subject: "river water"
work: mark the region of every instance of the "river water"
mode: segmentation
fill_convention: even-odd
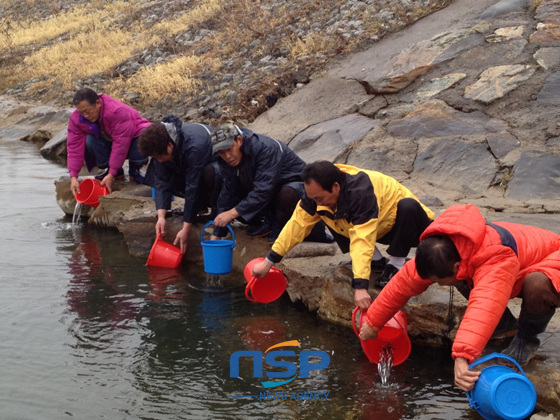
[[[411,358],[392,370],[388,388],[381,386],[376,366],[368,362],[353,331],[321,321],[284,297],[267,306],[246,301],[242,289],[220,288],[218,279],[208,279],[199,267],[185,267],[181,272],[147,269],[144,261],[130,256],[119,232],[74,224],[56,205],[53,181],[66,173],[66,169],[41,158],[35,145],[11,141],[0,145],[0,228],[2,235],[0,254],[0,361],[0,407],[2,419],[310,419],[477,419],[477,412],[469,408],[465,394],[452,385],[452,365],[448,350],[435,353],[413,348]],[[250,359],[240,362],[240,377],[230,378],[230,356],[237,351],[262,351],[276,344],[297,339],[301,348],[283,347],[295,352],[292,368],[297,369],[300,351],[313,350],[330,356],[329,366],[298,377],[287,385],[265,389],[261,383],[270,379],[266,364],[264,378],[253,378]],[[318,395],[322,400],[299,399]]]

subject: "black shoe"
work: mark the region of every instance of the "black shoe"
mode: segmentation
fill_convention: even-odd
[[[109,170],[107,167],[102,173],[98,173],[94,178],[98,180],[102,180],[109,174]],[[114,177],[117,178],[124,176],[124,172],[122,168],[121,167],[118,171],[116,176]]]
[[[383,271],[387,264],[388,260],[387,258],[383,257],[381,259],[377,260],[372,260],[370,266],[372,271],[381,272]],[[339,265],[346,265],[350,266],[352,265],[352,261],[350,260],[347,260],[339,262]]]
[[[528,364],[530,360],[534,357],[540,345],[540,340],[534,336],[530,339],[525,339],[516,334],[508,347],[502,351],[502,353],[513,358],[522,366],[524,366]]]
[[[395,274],[400,270],[390,264],[386,264],[385,268],[384,268],[382,273],[378,278],[376,281],[376,286],[381,287],[379,288],[384,288]]]
[[[382,272],[386,266],[388,261],[388,259],[384,257],[380,258],[382,259],[376,260],[372,260],[371,263],[371,270],[373,271]]]
[[[134,164],[129,164],[129,175],[130,179],[134,179],[136,183],[140,184],[144,184],[145,177],[140,171],[141,166],[138,166]]]
[[[246,231],[246,235],[251,238],[259,238],[267,236],[272,232],[272,226],[268,220],[261,220],[260,223],[253,225],[249,226]]]

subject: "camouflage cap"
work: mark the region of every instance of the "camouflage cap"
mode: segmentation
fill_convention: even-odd
[[[232,145],[234,140],[238,135],[242,135],[241,130],[235,125],[230,123],[226,123],[220,125],[215,128],[211,135],[212,153],[215,153],[219,151],[229,149]]]

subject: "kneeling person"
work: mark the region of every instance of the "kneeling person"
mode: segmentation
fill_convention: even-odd
[[[328,226],[343,253],[349,252],[352,259],[354,298],[356,304],[363,310],[367,309],[372,302],[368,290],[371,267],[382,258],[376,258],[376,242],[389,245],[387,252],[391,257],[378,281],[378,285],[383,287],[403,265],[410,249],[418,244],[420,235],[433,219],[434,213],[420,202],[409,190],[394,179],[381,173],[333,163],[326,161],[318,161],[305,166],[302,172],[306,193],[298,205],[292,217],[283,230],[265,260],[254,267],[253,274],[263,278],[274,264],[278,263],[289,250],[302,241],[312,228],[322,220]]]
[[[187,240],[192,224],[196,220],[198,212],[206,212],[207,208],[216,209],[217,196],[221,185],[221,179],[216,159],[212,159],[212,149],[210,140],[211,126],[195,123],[183,123],[175,116],[169,115],[159,123],[154,123],[143,132],[139,139],[139,149],[144,155],[152,158],[146,174],[146,184],[155,188],[155,201],[158,217],[155,228],[156,234],[165,233],[166,219],[166,214],[171,207],[172,195],[184,198],[183,219],[183,228],[178,232],[173,245],[179,245],[184,255],[187,249]]]

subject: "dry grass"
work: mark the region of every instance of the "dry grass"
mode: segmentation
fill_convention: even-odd
[[[62,81],[64,87],[69,88],[73,78],[87,76],[95,73],[102,72],[130,57],[132,51],[154,41],[154,39],[146,39],[135,37],[130,33],[119,30],[113,30],[79,34],[68,41],[44,48],[26,58],[22,67],[21,76],[22,80],[33,78],[39,78],[45,75],[49,75]]]
[[[0,27],[12,26],[9,33],[11,41],[5,36],[0,36],[0,49],[32,43],[39,43],[67,33],[70,35],[78,33],[104,31],[113,23],[113,17],[126,12],[133,8],[134,0],[130,2],[118,1],[100,8],[95,2],[91,3],[87,6],[79,6],[68,12],[61,13],[40,22],[30,18],[20,20],[16,23],[12,23],[9,18],[0,19]]]
[[[284,45],[290,50],[290,57],[294,60],[300,57],[305,56],[313,55],[321,53],[323,54],[337,47],[338,41],[332,37],[328,37],[324,34],[320,33],[315,33],[305,37],[303,41],[298,37],[288,38],[283,41]]]
[[[151,30],[160,33],[164,33],[168,35],[175,35],[193,25],[199,24],[211,18],[220,13],[220,12],[223,7],[224,2],[220,0],[202,0],[200,4],[193,9],[174,19],[166,20],[158,23],[152,26]]]
[[[529,8],[534,11],[538,9],[545,1],[546,0],[531,0],[529,4]]]
[[[19,82],[34,80],[23,85],[26,95],[35,92],[43,98],[66,94],[83,80],[97,73],[103,73],[104,92],[124,100],[130,91],[139,94],[143,103],[173,99],[182,99],[187,95],[211,95],[221,90],[224,95],[233,88],[238,94],[236,99],[243,112],[251,113],[264,111],[251,106],[247,112],[244,103],[254,98],[265,104],[263,95],[282,96],[289,93],[295,72],[304,67],[312,72],[319,70],[328,57],[351,51],[363,40],[375,34],[382,35],[392,30],[379,22],[375,4],[364,8],[347,19],[362,21],[364,31],[361,35],[345,37],[339,31],[327,32],[333,25],[324,25],[337,7],[346,5],[341,1],[306,0],[295,3],[266,0],[205,0],[174,2],[164,9],[154,25],[152,6],[162,10],[160,0],[95,0],[67,11],[61,9],[63,4],[49,0],[0,0],[5,12],[0,20],[0,91]],[[154,46],[160,51],[182,55],[148,67],[144,66],[129,77],[114,78],[122,64],[139,59],[147,46]],[[175,41],[175,36],[190,29],[210,29],[203,38],[191,46]],[[397,3],[393,12],[406,22],[433,11],[437,6],[413,9],[416,16],[408,16],[405,7]],[[242,74],[243,83],[226,89],[215,85],[225,73]],[[266,66],[246,66],[247,61],[257,62],[268,56],[274,59],[282,57],[273,73],[269,74]],[[445,4],[451,0],[442,0],[437,4]],[[297,61],[307,56],[302,65]],[[51,17],[41,20],[48,13]]]
[[[210,60],[203,57],[191,56],[186,57],[182,57],[166,63],[140,69],[137,73],[126,81],[122,80],[113,81],[106,90],[109,94],[116,97],[120,96],[123,90],[129,90],[139,92],[142,100],[149,101],[163,97],[170,97],[176,99],[182,96],[196,94],[200,84],[195,75],[203,71],[216,71],[222,63],[217,59]]]

